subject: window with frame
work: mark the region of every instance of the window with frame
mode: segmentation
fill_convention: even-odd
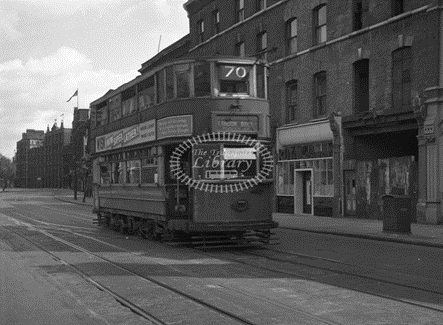
[[[218,34],[220,31],[220,13],[218,9],[212,12],[213,30],[213,35]]]
[[[131,114],[136,111],[136,104],[135,97],[134,97],[121,102],[123,103],[122,104],[123,116],[126,116]]]
[[[245,19],[244,4],[244,0],[235,0],[236,16],[236,22],[240,22],[244,20]]]
[[[105,125],[107,122],[107,108],[105,107],[101,108],[98,108],[96,111],[96,126],[98,126]]]
[[[139,108],[140,110],[144,110],[153,106],[154,106],[155,94],[154,76],[152,76],[142,81],[139,85],[138,83],[139,103]]]
[[[126,162],[126,183],[129,184],[139,184],[140,182],[140,160],[129,160],[127,161]]]
[[[144,184],[153,184],[157,183],[158,179],[157,180],[158,170],[158,166],[156,154],[156,147],[151,147],[153,148],[148,148],[145,153],[146,156],[141,159],[141,183]]]
[[[258,12],[262,10],[266,9],[267,4],[267,0],[256,0],[256,4],[257,12]]]
[[[297,82],[296,80],[292,80],[288,82],[287,82],[286,86],[287,104],[286,103],[287,111],[287,122],[290,123],[298,120],[299,118],[298,103],[298,87]]]
[[[358,61],[353,64],[354,70],[354,110],[357,114],[357,112],[363,112],[369,110],[369,59],[363,59]]]
[[[111,184],[123,184],[124,182],[124,162],[115,162],[111,163]]]
[[[353,3],[353,30],[359,30],[363,28],[363,0],[354,0]]]
[[[401,14],[404,13],[404,0],[391,0],[392,10],[392,15],[393,17]]]
[[[171,65],[171,66],[166,67],[166,99],[173,99],[174,97],[174,66]]]
[[[260,98],[266,98],[266,89],[265,85],[266,75],[266,69],[264,65],[256,65],[256,72],[257,92],[257,97]]]
[[[266,31],[261,31],[257,36],[256,45],[257,43],[257,53],[261,53],[261,54],[258,54],[257,57],[258,57],[265,60],[267,59],[267,53],[262,53],[261,52],[267,51],[266,50],[268,46],[267,41],[267,35]]]
[[[189,64],[180,64],[174,66],[175,76],[176,80],[177,94],[177,98],[186,98],[190,97],[190,87],[191,69],[191,65]]]
[[[111,182],[111,164],[107,163],[106,163],[99,165],[100,171],[100,184],[105,185],[109,185]]]
[[[195,97],[199,97],[210,96],[211,94],[210,68],[210,62],[195,62],[194,65],[194,91]]]
[[[314,113],[314,117],[320,117],[326,115],[327,111],[326,103],[327,93],[326,94],[327,86],[326,73],[327,72],[323,71],[318,73],[314,76],[315,103],[314,108],[315,106]]]
[[[411,102],[411,92],[412,58],[412,47],[404,47],[392,52],[392,100],[394,109],[409,109]]]
[[[157,92],[157,97],[156,99],[158,104],[164,101],[165,99],[165,84],[164,69],[158,72],[157,72],[155,76],[156,76]]]
[[[327,26],[326,5],[324,4],[319,6],[314,9],[314,15],[315,37],[315,44],[319,44],[323,43],[327,41]]]
[[[202,43],[204,40],[204,20],[199,20],[197,23],[197,27],[198,43]]]
[[[286,47],[286,51],[287,55],[298,52],[297,51],[297,32],[298,34],[297,27],[297,18],[292,18],[286,22],[286,42],[287,40]]]
[[[250,71],[251,67],[243,65],[218,65],[219,79],[219,86],[220,95],[235,94],[250,95]]]
[[[245,43],[242,41],[235,44],[235,55],[237,56],[244,57],[245,55]]]

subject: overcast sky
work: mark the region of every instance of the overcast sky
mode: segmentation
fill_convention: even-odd
[[[157,53],[159,38],[161,34],[161,50],[188,33],[188,25],[187,14],[183,7],[185,0],[0,0],[0,153],[10,158],[13,157],[17,142],[26,129],[46,130],[47,125],[53,126],[55,118],[59,126],[62,113],[65,127],[71,127],[73,110],[77,103],[75,96],[69,103],[65,102],[79,89],[79,108],[89,108],[89,103],[106,93],[108,89],[115,88],[137,76],[140,65]]]

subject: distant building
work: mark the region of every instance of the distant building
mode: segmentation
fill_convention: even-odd
[[[16,173],[15,183],[15,187],[20,187],[25,188],[30,186],[31,182],[31,175],[33,175],[33,171],[30,170],[30,154],[31,148],[38,148],[42,146],[44,141],[45,135],[44,130],[39,130],[27,129],[25,133],[22,133],[22,139],[17,142],[17,149],[15,157]]]

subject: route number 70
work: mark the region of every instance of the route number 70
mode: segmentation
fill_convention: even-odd
[[[247,72],[245,68],[244,67],[226,66],[224,67],[228,70],[225,75],[225,78],[229,78],[234,72],[235,74],[235,76],[239,78],[243,78],[246,76]]]

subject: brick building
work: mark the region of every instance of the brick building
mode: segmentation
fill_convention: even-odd
[[[70,152],[71,157],[66,158],[70,163],[69,170],[70,168],[71,174],[70,172],[73,182],[77,181],[77,189],[83,192],[85,184],[82,180],[86,175],[85,171],[87,167],[83,161],[85,156],[88,152],[87,147],[87,140],[89,125],[89,109],[78,109],[76,106],[74,109],[72,126],[71,143],[69,147],[68,156]]]
[[[16,171],[15,183],[15,187],[20,187],[24,188],[30,186],[31,181],[31,177],[34,171],[30,170],[30,165],[33,161],[32,155],[30,155],[31,149],[40,147],[43,145],[44,135],[44,130],[39,130],[27,129],[25,133],[22,133],[22,139],[17,142],[17,149],[15,157]]]
[[[253,56],[267,60],[271,67],[268,79],[268,86],[277,162],[276,185],[276,211],[313,215],[340,216],[378,219],[382,218],[382,195],[391,193],[410,196],[413,218],[418,222],[443,223],[443,169],[441,157],[443,153],[442,118],[441,108],[443,104],[443,37],[441,32],[443,19],[443,0],[361,0],[349,1],[303,0],[299,1],[277,0],[190,0],[183,5],[188,13],[190,27],[188,55],[212,56],[218,54],[226,55]]]

